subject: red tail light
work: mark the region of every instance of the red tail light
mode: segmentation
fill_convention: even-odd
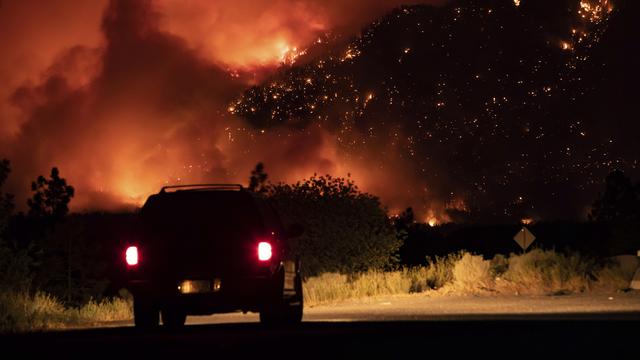
[[[271,259],[272,257],[272,247],[270,243],[266,242],[260,242],[258,245],[258,259],[261,261],[267,261]]]
[[[138,264],[139,259],[138,252],[138,248],[135,246],[129,246],[126,250],[125,254],[125,258],[127,265],[132,266],[134,266]]]

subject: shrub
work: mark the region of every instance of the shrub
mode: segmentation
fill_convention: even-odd
[[[427,287],[431,289],[437,289],[443,287],[443,286],[452,282],[454,277],[453,270],[456,262],[461,259],[464,253],[460,252],[447,255],[446,257],[435,257],[435,259],[427,259],[428,263],[426,270],[425,279]]]
[[[465,291],[487,290],[492,287],[493,281],[493,277],[491,270],[490,261],[484,260],[482,256],[477,255],[473,255],[469,253],[464,253],[455,263],[453,269],[453,284],[455,288]]]
[[[593,259],[582,256],[577,253],[566,255],[551,250],[547,251],[536,249],[521,255],[511,254],[508,269],[504,274],[504,279],[520,286],[522,291],[533,293],[543,293],[555,291],[564,291],[581,292],[589,289],[591,282],[596,280],[595,274],[598,269],[597,262]]]
[[[315,176],[292,185],[286,184],[270,185],[267,196],[271,199],[286,224],[300,223],[305,229],[304,235],[291,241],[291,249],[302,258],[303,276],[311,276],[325,272],[358,273],[373,269],[382,269],[387,268],[394,263],[393,254],[397,253],[400,243],[394,228],[378,198],[372,195],[360,192],[355,184],[350,179],[336,178],[325,176]]]
[[[498,277],[504,274],[508,269],[508,258],[501,254],[497,254],[490,262],[490,270],[494,277]]]
[[[607,259],[600,264],[600,266],[595,273],[595,277],[597,280],[594,285],[594,288],[598,290],[611,291],[624,290],[628,289],[635,273],[635,269],[627,264],[624,268],[621,263],[616,259]]]

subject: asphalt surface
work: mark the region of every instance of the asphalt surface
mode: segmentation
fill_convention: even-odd
[[[452,297],[400,296],[352,301],[335,305],[306,308],[303,324],[292,327],[267,327],[257,323],[257,314],[229,314],[206,317],[190,317],[185,328],[172,331],[160,328],[150,331],[138,331],[128,323],[112,324],[104,328],[81,329],[0,336],[1,354],[15,354],[5,359],[39,356],[50,358],[120,358],[177,357],[181,359],[190,356],[211,358],[284,357],[333,359],[338,358],[426,358],[444,355],[458,357],[462,355],[480,358],[531,358],[567,356],[618,358],[625,356],[637,357],[640,337],[640,293],[634,292],[609,295],[574,296]]]
[[[633,291],[628,293],[548,296],[529,296],[525,295],[513,296],[428,296],[422,294],[390,296],[353,300],[331,305],[327,305],[305,308],[304,321],[317,322],[397,321],[498,320],[527,320],[531,319],[544,320],[578,319],[583,320],[640,320],[640,292]],[[234,313],[197,317],[189,317],[187,324],[218,324],[225,323],[258,322],[258,315],[251,313],[246,314]]]

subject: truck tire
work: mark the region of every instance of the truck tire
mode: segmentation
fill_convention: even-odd
[[[162,322],[164,327],[171,328],[179,328],[184,326],[186,321],[186,313],[177,308],[169,307],[161,311]]]
[[[301,277],[298,275],[296,278],[296,295],[293,297],[285,300],[282,295],[282,290],[280,290],[279,294],[260,311],[260,322],[267,325],[294,325],[301,322],[303,314],[303,294]]]
[[[134,303],[133,307],[134,319],[134,324],[136,328],[141,328],[145,329],[158,327],[159,323],[159,311],[153,302],[149,299],[143,296],[139,295],[134,297]]]

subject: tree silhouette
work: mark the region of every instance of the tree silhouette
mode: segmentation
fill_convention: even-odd
[[[249,181],[249,190],[253,192],[260,193],[267,193],[267,180],[268,176],[264,170],[264,163],[260,162],[256,164],[255,169],[251,171],[251,175]]]
[[[74,188],[66,183],[66,179],[59,177],[59,171],[57,167],[53,167],[50,175],[50,179],[47,179],[42,175],[38,177],[36,181],[32,182],[31,189],[35,192],[32,198],[27,201],[29,208],[29,215],[36,217],[49,217],[55,220],[63,218],[69,211],[68,205],[74,195]]]
[[[0,292],[27,290],[31,283],[32,277],[31,270],[32,260],[28,253],[28,249],[22,249],[13,239],[8,239],[7,228],[13,214],[14,207],[13,196],[10,194],[3,193],[2,188],[10,173],[10,162],[5,158],[0,161]]]
[[[4,194],[2,191],[3,186],[7,179],[10,172],[10,162],[6,159],[2,159],[0,162],[0,239],[2,236],[2,234],[6,226],[7,226],[8,220],[14,208],[13,197],[11,194]]]
[[[640,217],[640,198],[638,186],[634,187],[630,179],[621,171],[612,171],[606,178],[605,183],[605,191],[599,195],[598,199],[593,203],[591,211],[589,215],[589,220],[606,222],[619,221],[627,221],[638,220]]]
[[[31,188],[34,193],[32,198],[27,201],[29,208],[29,214],[34,227],[34,235],[41,250],[41,255],[38,260],[40,264],[36,280],[41,287],[54,294],[64,294],[67,303],[71,300],[73,289],[73,277],[72,272],[77,266],[72,263],[73,251],[77,251],[77,246],[71,246],[78,238],[65,230],[63,220],[69,211],[68,205],[74,195],[74,188],[67,184],[66,180],[60,177],[58,167],[52,167],[49,180],[41,175],[32,183]]]

